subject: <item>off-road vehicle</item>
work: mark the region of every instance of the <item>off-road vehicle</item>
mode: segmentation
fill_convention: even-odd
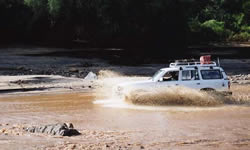
[[[148,80],[142,81],[132,82],[119,84],[115,89],[116,93],[121,94],[128,88],[132,88],[137,90],[140,89],[145,90],[155,88],[168,88],[180,86],[199,90],[204,91],[215,91],[227,95],[231,95],[232,93],[230,90],[230,82],[224,70],[214,62],[209,61],[205,62],[199,61],[201,62],[191,61],[177,61],[170,64],[168,68],[163,68],[156,72],[152,78]]]

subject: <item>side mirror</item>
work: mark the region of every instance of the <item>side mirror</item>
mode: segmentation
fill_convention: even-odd
[[[163,81],[163,77],[159,78],[158,82],[162,82]]]

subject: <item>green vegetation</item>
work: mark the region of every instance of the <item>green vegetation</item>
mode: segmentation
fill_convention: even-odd
[[[87,41],[92,46],[109,46],[132,47],[175,47],[177,42],[183,47],[189,44],[196,44],[214,41],[250,41],[250,0],[143,0],[139,1],[131,0],[0,0],[0,41],[3,43],[9,41],[34,41],[66,43],[75,40]]]
[[[249,23],[250,17],[249,19],[250,13],[250,0],[217,0],[201,1],[195,0],[191,2],[195,9],[188,14],[189,33],[189,37],[191,43],[207,42],[212,41],[250,41],[249,33],[250,21]]]

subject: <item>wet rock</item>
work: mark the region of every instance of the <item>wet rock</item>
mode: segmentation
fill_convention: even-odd
[[[93,65],[93,64],[86,62],[85,63],[81,65],[84,67],[92,67]]]
[[[235,75],[228,77],[231,79],[229,80],[233,82],[231,83],[236,83],[243,84],[246,82],[244,81],[250,80],[250,75],[248,74],[242,75],[244,74],[239,74],[241,75]]]
[[[18,81],[11,81],[10,83],[14,84],[18,84],[19,85],[24,84],[25,81],[21,80],[16,80]]]
[[[77,75],[71,75],[72,78],[77,78]]]
[[[0,130],[0,133],[5,133],[6,129],[4,128]]]
[[[96,80],[97,79],[97,75],[95,73],[91,72],[87,73],[89,74],[83,79],[90,80]]]
[[[66,123],[67,127],[71,129],[74,129],[74,127],[72,123]]]
[[[20,70],[26,70],[24,66],[19,66],[15,69]]]
[[[72,148],[72,150],[76,148],[76,144],[72,144],[68,147],[70,147],[71,150]]]
[[[25,128],[24,130],[28,132],[35,133],[44,133],[52,135],[67,136],[71,136],[80,135],[80,132],[75,129],[74,128],[72,123],[67,124],[65,123],[59,123],[57,124],[48,125],[37,127],[33,127]]]
[[[75,68],[69,68],[69,72],[79,72],[79,69]]]

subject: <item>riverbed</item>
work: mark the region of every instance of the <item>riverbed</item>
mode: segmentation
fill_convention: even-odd
[[[101,104],[95,104],[96,98],[94,93],[90,92],[80,93],[56,94],[43,94],[32,96],[15,96],[0,98],[0,123],[0,139],[1,149],[120,149],[200,149],[248,149],[250,145],[250,110],[248,105],[227,105],[212,107],[195,107],[175,106],[153,107],[142,106],[138,107],[105,107]],[[36,125],[43,125],[56,123],[69,122],[74,124],[75,128],[81,132],[81,135],[72,137],[60,137],[41,134],[35,134],[27,133],[21,128]]]

